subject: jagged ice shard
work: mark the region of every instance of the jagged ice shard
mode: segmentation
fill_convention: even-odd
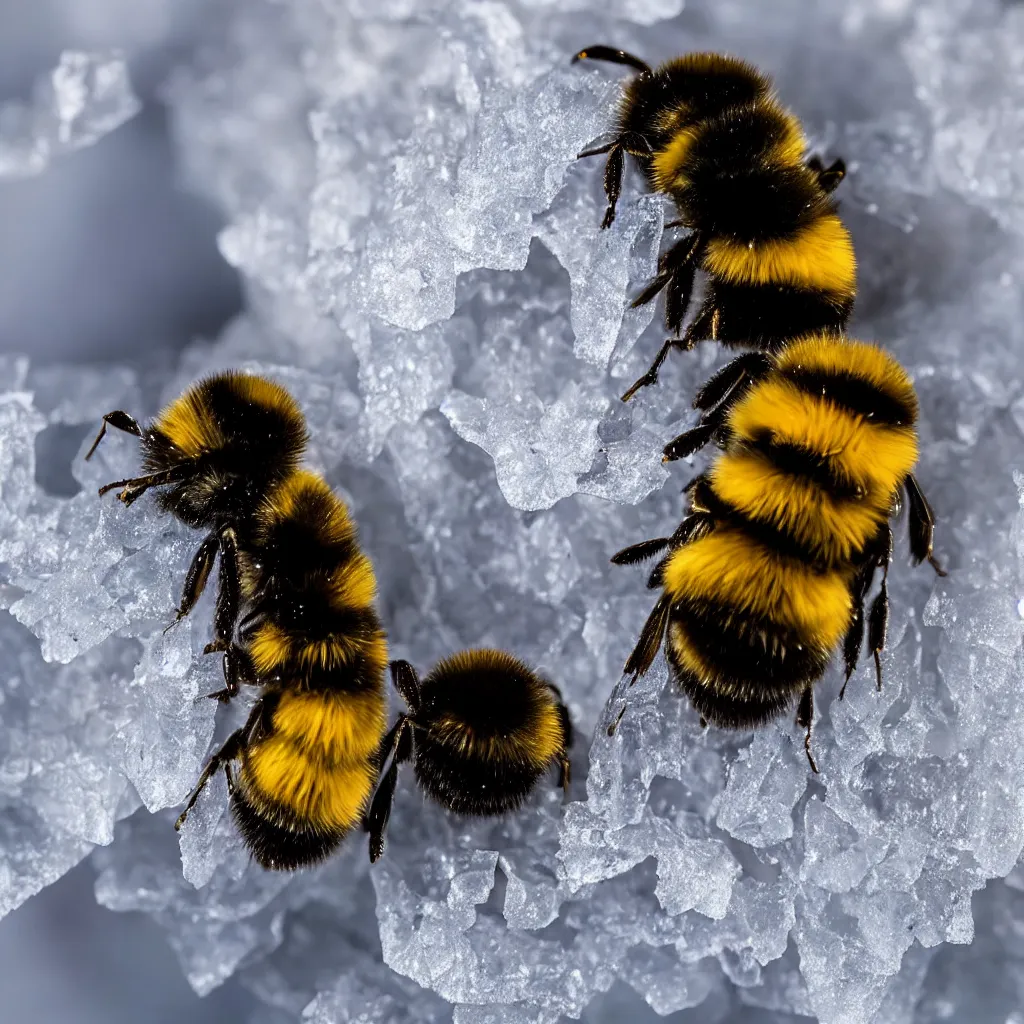
[[[0,913],[9,911],[94,850],[101,904],[151,914],[166,931],[191,985],[204,994],[235,973],[267,1006],[265,1021],[553,1024],[562,1019],[795,1022],[809,1018],[832,1024],[1018,1021],[1024,1001],[1024,377],[1024,229],[1020,151],[1024,119],[1024,7],[990,0],[779,1],[625,0],[224,0],[211,9],[195,59],[175,69],[164,86],[184,178],[225,213],[220,250],[245,278],[247,310],[218,337],[188,348],[174,374],[5,364],[0,405],[0,631]],[[786,720],[754,734],[707,730],[667,685],[663,662],[630,692],[630,708],[613,739],[599,725],[652,599],[641,572],[608,565],[617,548],[673,528],[692,467],[660,464],[660,446],[692,422],[689,398],[724,356],[712,346],[670,358],[659,383],[626,407],[617,399],[663,339],[655,309],[628,311],[628,301],[654,270],[666,209],[629,173],[617,223],[601,233],[601,162],[573,158],[607,129],[623,70],[567,65],[570,54],[595,41],[626,47],[654,62],[691,49],[728,49],[766,68],[817,144],[852,166],[839,195],[858,250],[860,292],[852,333],[887,345],[914,375],[922,403],[920,478],[938,514],[937,550],[950,576],[909,567],[902,523],[890,583],[892,616],[882,692],[863,666],[839,703],[837,669],[818,688],[817,777],[809,776],[798,731]],[[195,538],[144,499],[127,511],[95,489],[136,466],[135,441],[111,436],[90,464],[75,458],[76,497],[54,497],[37,486],[37,438],[54,424],[93,424],[112,407],[150,414],[197,376],[230,365],[266,372],[292,388],[311,421],[312,462],[349,501],[377,570],[393,654],[423,666],[460,646],[508,646],[559,681],[578,727],[571,798],[544,786],[524,811],[503,821],[464,823],[426,804],[403,776],[386,857],[371,869],[358,837],[321,870],[286,877],[250,864],[231,826],[222,778],[208,788],[179,838],[170,826],[212,743],[245,713],[196,699],[218,686],[216,661],[200,656],[210,631],[210,599],[165,635]],[[135,110],[124,76],[105,57],[63,59],[64,101],[42,103],[33,134],[28,113],[0,114],[0,175],[39,172],[52,152],[89,142]]]

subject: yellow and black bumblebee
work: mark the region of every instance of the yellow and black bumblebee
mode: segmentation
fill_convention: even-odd
[[[830,195],[846,173],[841,159],[826,168],[818,157],[807,158],[808,145],[799,121],[777,101],[769,77],[742,60],[715,53],[692,53],[653,68],[629,53],[595,45],[579,52],[572,60],[595,59],[628,65],[639,72],[625,89],[611,143],[579,154],[583,157],[608,153],[604,185],[609,202],[602,227],[612,224],[621,187],[624,153],[634,157],[652,189],[672,197],[680,217],[667,227],[686,227],[691,232],[662,255],[657,276],[632,304],[645,305],[664,289],[666,324],[673,337],[667,340],[649,369],[622,397],[628,401],[640,388],[654,383],[670,348],[689,349],[707,338],[732,346],[775,352],[796,338],[824,331],[843,332],[856,294],[856,263],[851,239]],[[701,307],[683,334],[683,326],[697,269],[708,275]],[[742,379],[745,367],[739,360],[732,370],[734,383]]]
[[[188,526],[208,530],[187,572],[176,621],[189,613],[203,591],[216,558],[221,553],[220,580],[212,651],[225,649],[238,613],[238,547],[245,544],[254,512],[262,499],[299,466],[308,438],[304,417],[292,396],[281,385],[259,376],[230,371],[213,375],[192,385],[144,428],[124,410],[108,413],[85,459],[91,458],[109,425],[140,438],[144,476],[107,483],[98,493],[120,488],[119,500],[129,506],[152,486],[162,488],[157,504]]]
[[[233,696],[242,682],[260,686],[260,696],[243,727],[232,734],[207,765],[175,827],[179,828],[217,768],[226,768],[233,815],[247,848],[264,868],[289,870],[318,863],[329,855],[353,828],[361,827],[378,773],[378,754],[387,724],[384,674],[387,663],[386,637],[375,610],[376,581],[371,563],[358,547],[356,528],[345,507],[318,475],[298,470],[272,490],[257,508],[250,544],[241,552],[243,614],[236,643],[231,645],[225,697]],[[240,762],[236,779],[230,765]]]
[[[887,574],[893,547],[890,519],[907,493],[910,547],[915,564],[927,559],[942,573],[932,554],[933,516],[912,472],[917,459],[917,397],[908,375],[892,357],[873,345],[822,335],[799,340],[771,358],[772,368],[729,408],[719,440],[724,450],[689,489],[689,513],[672,536],[636,544],[612,557],[616,564],[636,563],[668,549],[653,571],[648,586],[663,590],[624,669],[633,679],[647,671],[667,633],[667,655],[674,679],[705,721],[731,729],[760,725],[779,715],[799,699],[797,722],[806,728],[805,748],[815,771],[810,745],[814,683],[822,676],[835,650],[842,644],[847,681],[856,667],[865,629],[864,603],[878,568],[882,570],[881,586],[867,617],[868,646],[874,658],[879,688],[888,616]]]
[[[379,760],[381,768],[392,758],[373,800],[369,817],[371,862],[382,854],[400,764],[415,758],[415,776],[424,792],[442,807],[465,816],[496,816],[518,808],[550,765],[558,765],[560,785],[568,787],[572,733],[571,719],[557,688],[512,655],[499,650],[479,649],[460,652],[440,662],[421,683],[409,662],[397,661],[391,664],[392,681],[409,708],[384,739]]]

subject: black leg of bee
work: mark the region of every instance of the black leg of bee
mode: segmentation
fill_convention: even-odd
[[[601,229],[608,229],[615,220],[617,202],[621,194],[622,179],[624,168],[624,157],[626,150],[622,137],[603,146],[583,151],[577,154],[577,160],[593,156],[608,154],[604,176],[604,190],[609,203],[601,224]]]
[[[893,540],[891,528],[886,524],[880,533],[879,551],[876,564],[882,567],[882,577],[880,590],[872,605],[868,620],[868,641],[875,664],[877,689],[882,690],[882,674],[880,654],[886,642],[889,608],[887,585],[887,577],[893,551]]]
[[[573,741],[574,731],[570,715],[563,701],[560,690],[553,684],[548,683],[557,698],[559,715],[565,738],[565,751],[559,759],[559,771],[558,784],[567,794],[571,781],[571,764],[568,753]]]
[[[255,685],[259,682],[250,654],[236,644],[228,644],[223,652],[222,669],[226,688],[207,694],[204,699],[215,699],[222,703],[227,703],[238,694],[241,684]],[[212,653],[218,649],[212,642],[203,653]]]
[[[258,701],[251,710],[245,724],[230,735],[220,749],[213,754],[205,767],[182,812],[175,823],[175,831],[180,830],[205,787],[218,769],[239,758],[244,751],[249,741],[249,735],[261,718],[263,701]]]
[[[666,322],[668,329],[678,335],[688,307],[696,271],[703,254],[703,236],[697,232],[693,232],[688,236],[678,241],[660,256],[658,274],[631,304],[631,308],[638,308],[652,301],[663,288],[668,288],[666,299]]]
[[[618,565],[633,564],[647,560],[670,545],[670,538],[656,538],[635,544],[619,551],[611,559],[612,563]]]
[[[624,150],[621,144],[617,144],[610,149],[606,163],[604,177],[604,188],[608,203],[605,213],[600,226],[602,230],[608,229],[615,220],[617,203],[621,193],[622,180],[624,167]]]
[[[100,488],[98,492],[100,496],[118,487],[124,488],[117,497],[128,507],[149,488],[182,481],[192,474],[193,470],[190,465],[181,465],[170,469],[146,476],[137,478],[130,478],[112,482]]]
[[[366,825],[369,832],[369,855],[371,863],[379,859],[384,849],[386,832],[397,782],[397,776],[400,765],[413,757],[412,722],[404,714],[383,741],[378,755],[380,767],[384,764],[389,753],[393,753],[390,765],[379,785],[372,802]]]
[[[699,389],[693,403],[695,409],[706,411],[716,407],[728,396],[733,404],[744,393],[746,389],[736,394],[733,390],[743,381],[755,382],[765,375],[771,368],[771,360],[764,353],[752,352],[737,357],[716,373]]]
[[[219,547],[219,539],[215,533],[211,533],[204,540],[197,551],[187,572],[179,605],[174,619],[165,632],[190,613],[199,597],[203,593]]]
[[[835,190],[844,178],[846,174],[846,165],[842,159],[837,159],[826,168],[820,156],[814,155],[807,162],[806,167],[818,176],[818,184],[825,193],[829,194]]]
[[[914,475],[909,473],[904,485],[908,501],[908,525],[911,552],[915,565],[927,559],[938,575],[945,576],[947,573],[933,555],[934,514]]]
[[[240,595],[240,568],[236,533],[232,528],[221,529],[218,537],[220,552],[220,567],[217,599],[214,618],[214,644],[220,648],[226,650],[234,633],[238,614]]]
[[[602,45],[593,45],[585,48],[574,55],[571,60],[572,65],[586,59],[599,60],[632,67],[643,74],[652,74],[652,68],[643,61],[625,51]]]
[[[697,426],[676,437],[664,447],[662,461],[666,463],[687,457],[698,451],[709,443],[720,424],[716,421],[705,417]]]
[[[627,402],[642,388],[653,385],[657,382],[659,370],[672,347],[683,347],[678,339],[668,339],[664,343],[653,362],[645,374],[632,384],[621,397],[622,402]]]
[[[393,684],[407,705],[412,716],[418,714],[420,707],[420,695],[418,674],[409,662],[402,660],[391,661],[389,666]]]
[[[671,598],[664,594],[655,605],[644,626],[637,644],[629,657],[623,670],[624,674],[632,676],[632,683],[648,671],[661,645],[668,621],[671,608]]]
[[[623,669],[623,676],[632,676],[627,689],[635,683],[650,667],[662,643],[669,620],[669,613],[672,609],[672,601],[667,594],[663,594],[649,615],[638,640]],[[608,736],[613,736],[630,704],[624,699],[622,707],[607,730]]]
[[[103,416],[103,421],[99,432],[85,457],[86,462],[90,459],[104,436],[108,425],[138,437],[142,438],[142,430],[137,421],[126,412],[119,410],[115,410]]]
[[[819,773],[811,748],[811,738],[814,713],[813,690],[809,685],[803,692],[798,707],[795,724],[806,729],[804,743],[805,752],[811,769],[815,774]]]

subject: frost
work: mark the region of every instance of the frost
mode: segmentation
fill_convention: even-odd
[[[0,106],[0,179],[25,177],[41,173],[54,159],[91,145],[135,115],[142,107],[132,90],[125,61],[120,53],[87,53],[69,50],[62,53],[58,64],[48,75],[37,82],[31,103],[8,101]]]
[[[244,277],[247,309],[215,339],[190,344],[173,370],[148,364],[92,369],[5,357],[0,366],[0,723],[0,913],[8,912],[96,849],[97,897],[108,908],[149,913],[164,929],[193,988],[205,994],[235,974],[267,1007],[266,1021],[549,1024],[687,1014],[682,1019],[887,1024],[1016,1019],[1024,1002],[1024,701],[1024,387],[1024,247],[1020,171],[1023,9],[991,0],[899,0],[751,5],[667,0],[606,4],[544,0],[226,0],[201,28],[202,45],[162,83],[183,177],[222,210],[221,253]],[[668,684],[663,662],[630,689],[619,672],[653,601],[642,570],[609,565],[618,548],[674,529],[694,466],[661,464],[661,447],[694,423],[693,391],[726,356],[712,346],[669,356],[658,384],[625,406],[617,399],[663,342],[660,306],[628,306],[653,271],[669,211],[628,168],[616,224],[600,232],[603,163],[575,155],[605,138],[624,70],[567,64],[574,50],[604,40],[654,60],[694,49],[728,49],[764,66],[823,152],[846,157],[851,173],[837,194],[858,246],[857,335],[886,343],[914,375],[922,408],[919,478],[938,515],[937,550],[950,575],[909,567],[903,521],[889,578],[892,612],[881,693],[863,664],[840,701],[837,669],[818,688],[814,748],[822,775],[808,773],[800,731],[785,719],[755,733],[707,730]],[[210,631],[211,596],[166,634],[197,535],[158,515],[150,497],[127,510],[95,489],[137,467],[137,442],[115,432],[88,465],[80,458],[103,412],[120,407],[146,417],[198,376],[232,365],[271,375],[295,392],[311,425],[310,461],[348,501],[376,568],[392,653],[423,667],[462,646],[499,644],[535,664],[563,689],[578,731],[568,800],[549,779],[520,813],[498,822],[457,820],[426,804],[403,773],[385,859],[371,869],[358,835],[321,869],[286,877],[250,864],[230,821],[222,775],[206,790],[180,837],[171,825],[211,746],[245,715],[204,700],[219,685],[217,660],[201,656]],[[53,158],[97,140],[136,111],[122,58],[66,54],[32,102],[0,111],[0,178],[40,172]],[[60,499],[36,483],[45,432],[75,428],[85,437],[70,469],[82,490]],[[615,736],[606,728],[629,702]]]

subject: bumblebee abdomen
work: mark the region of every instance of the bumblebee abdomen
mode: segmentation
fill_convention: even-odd
[[[247,848],[253,857],[263,868],[273,870],[292,870],[317,864],[329,857],[347,836],[348,829],[333,829],[320,827],[282,814],[269,815],[263,802],[253,803],[244,790],[236,788],[231,800],[232,816]]]
[[[509,758],[496,756],[482,757],[456,749],[419,732],[416,737],[415,773],[420,786],[431,799],[458,814],[473,816],[499,815],[518,808],[550,764],[550,760],[539,762],[534,759]]]
[[[820,643],[820,637],[806,636],[769,618],[735,614],[734,610],[712,600],[704,602],[681,602],[673,606],[667,637],[667,653],[676,683],[684,690],[704,717],[720,726],[739,728],[763,723],[784,710],[804,687],[821,676],[829,663],[832,647]]]
[[[849,587],[852,570],[823,572],[795,557],[779,552],[737,527],[723,527],[671,553],[663,574],[666,592],[675,602],[695,607],[708,604],[727,610],[727,616],[771,622],[792,636],[802,637],[805,645],[831,650],[837,645],[848,627],[853,607]]]
[[[270,820],[328,831],[347,831],[359,824],[376,777],[376,771],[369,758],[339,762],[332,765],[315,754],[311,756],[301,743],[275,732],[249,748],[243,759],[241,780],[248,801]]]
[[[551,765],[564,759],[571,739],[568,715],[553,688],[523,662],[504,651],[485,649],[461,652],[438,663],[422,683],[420,694],[421,705],[415,717],[416,772],[426,792],[435,800],[458,813],[487,815],[500,813],[519,805],[539,778]]]

